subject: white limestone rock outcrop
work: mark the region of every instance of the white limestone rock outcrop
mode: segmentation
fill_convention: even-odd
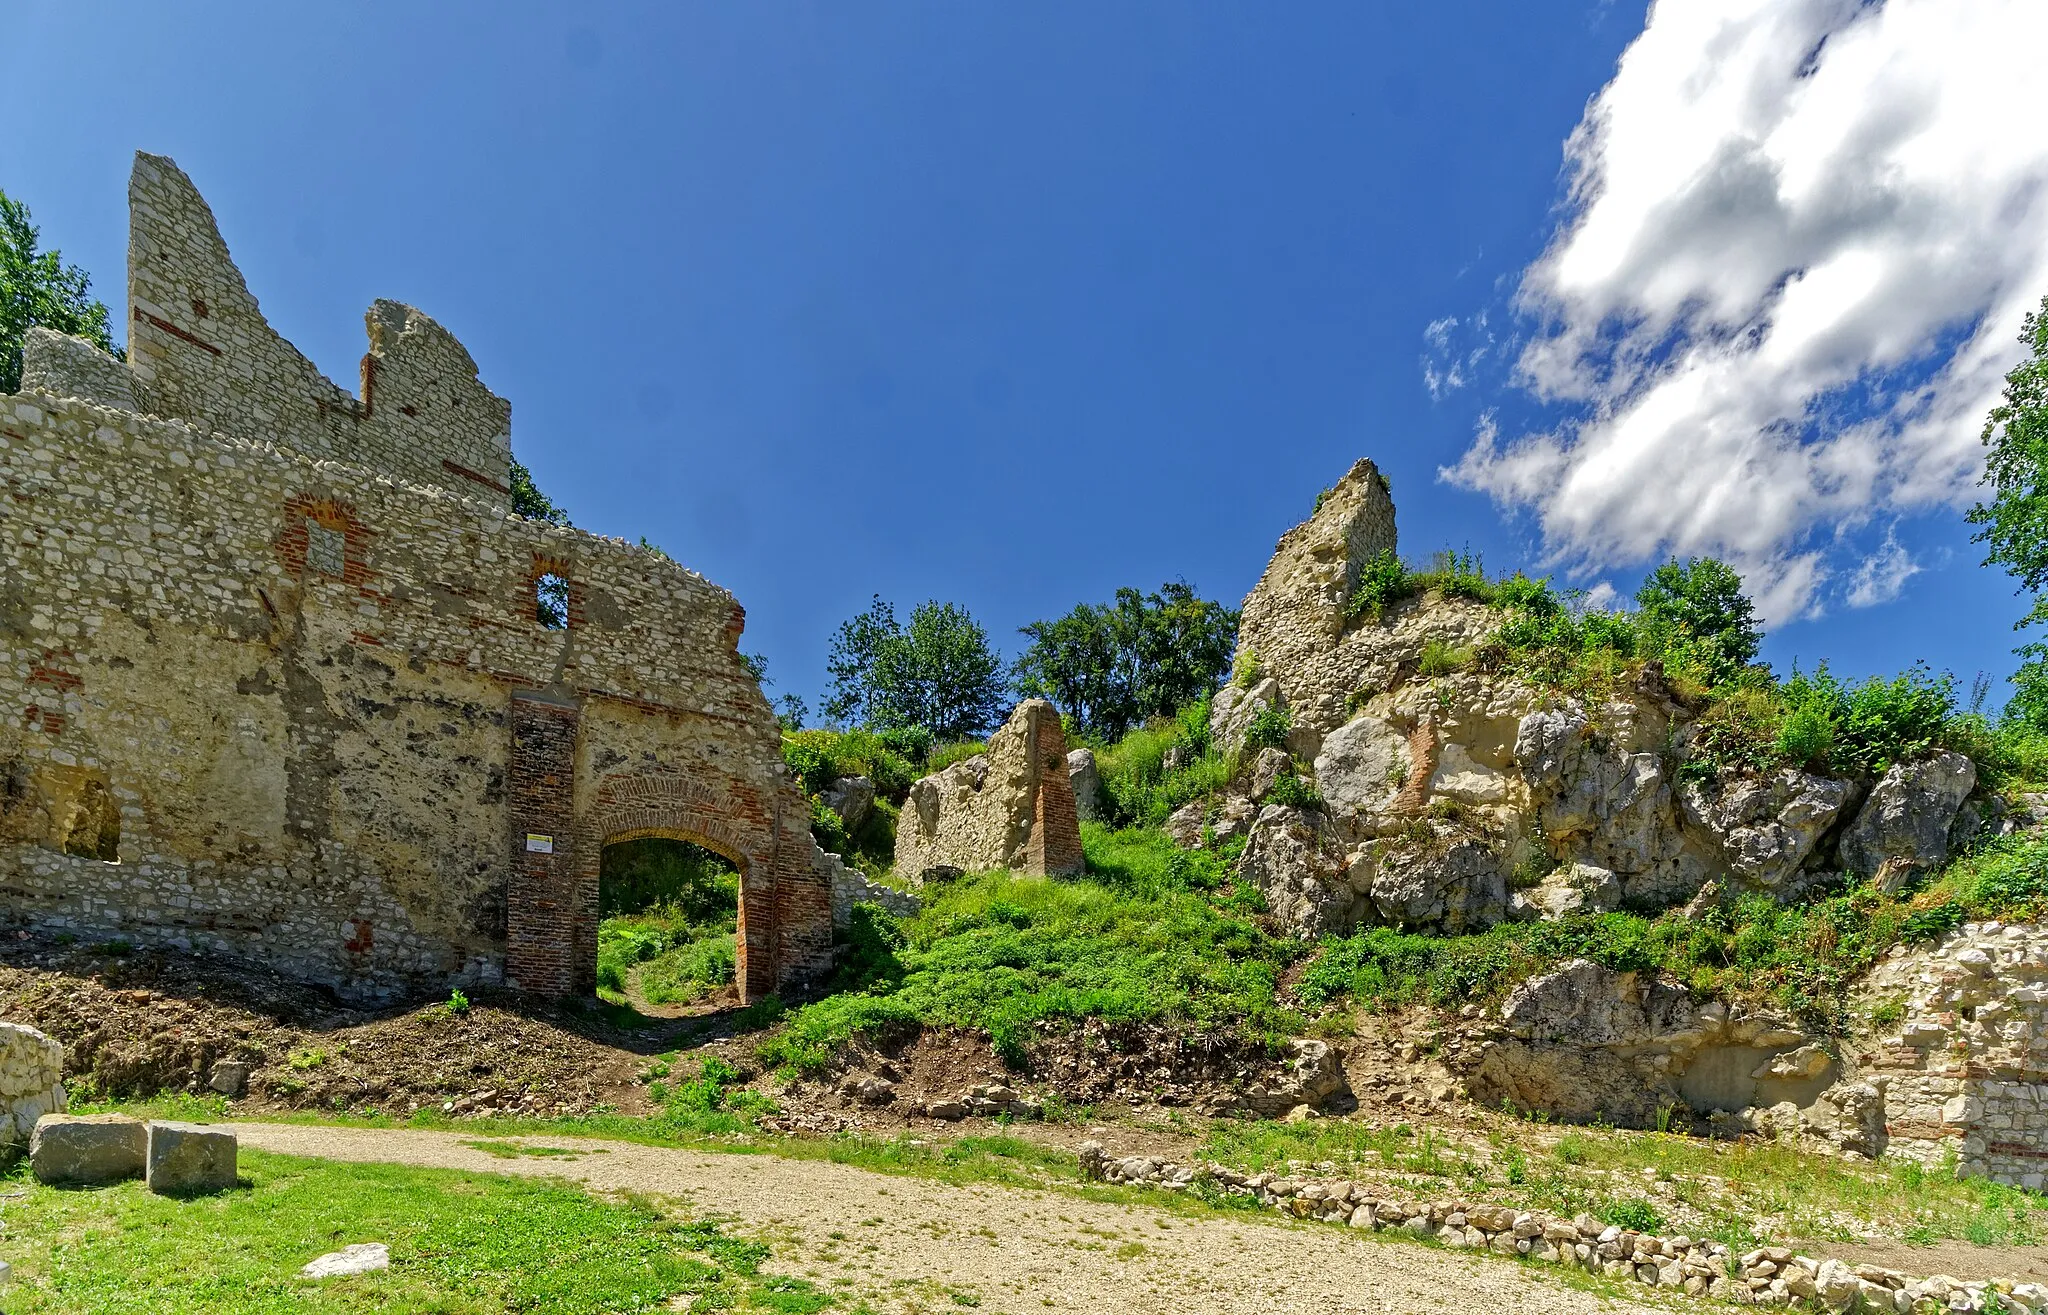
[[[1937,866],[1948,858],[1950,831],[1963,804],[1975,787],[1977,776],[1974,764],[1961,753],[1943,752],[1919,761],[1894,765],[1876,784],[1840,842],[1845,868],[1860,875],[1873,875],[1888,862],[1921,868]]]

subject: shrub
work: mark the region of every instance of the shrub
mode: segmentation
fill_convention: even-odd
[[[1418,675],[1427,678],[1450,674],[1463,669],[1471,664],[1474,654],[1471,647],[1451,644],[1441,639],[1432,638],[1425,643],[1418,660]]]
[[[1445,550],[1434,555],[1429,570],[1410,577],[1408,585],[1411,592],[1433,589],[1444,595],[1484,603],[1496,602],[1496,588],[1486,577],[1482,561],[1476,553]]]
[[[1693,558],[1681,563],[1672,560],[1652,571],[1637,593],[1640,629],[1655,636],[1660,654],[1669,664],[1693,673],[1710,688],[1734,679],[1756,656],[1762,640],[1752,601],[1744,594],[1742,578],[1728,565],[1714,558]]]
[[[1651,1204],[1638,1198],[1629,1198],[1602,1204],[1597,1213],[1601,1221],[1610,1225],[1641,1233],[1656,1233],[1663,1225],[1663,1217]]]
[[[1231,685],[1246,690],[1259,682],[1262,672],[1261,661],[1255,649],[1246,646],[1233,657],[1231,673]]]
[[[1318,810],[1324,808],[1324,800],[1316,789],[1301,779],[1297,773],[1290,771],[1279,774],[1263,802],[1291,807]]]
[[[927,763],[927,773],[935,773],[957,763],[987,752],[987,742],[975,741],[962,741],[935,747],[930,752]]]
[[[810,830],[820,847],[830,852],[843,854],[848,847],[848,839],[843,821],[837,813],[820,799],[814,798],[810,801],[811,813]]]
[[[1268,706],[1256,713],[1247,725],[1244,737],[1244,750],[1249,754],[1265,748],[1284,748],[1292,728],[1291,717],[1284,709]]]
[[[845,731],[818,729],[791,732],[783,736],[784,762],[801,783],[806,795],[815,795],[840,777],[866,776],[874,784],[878,795],[899,803],[919,773],[912,760],[890,743],[908,744],[929,743],[930,733],[915,729],[880,732],[858,729]]]
[[[1347,603],[1346,615],[1349,620],[1377,620],[1388,606],[1418,592],[1405,568],[1392,550],[1383,550],[1361,566],[1359,579]]]

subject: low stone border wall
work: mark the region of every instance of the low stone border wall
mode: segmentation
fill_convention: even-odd
[[[1941,1275],[1916,1279],[1895,1271],[1803,1256],[1781,1247],[1765,1247],[1738,1255],[1721,1243],[1683,1236],[1660,1237],[1605,1224],[1585,1214],[1571,1219],[1463,1201],[1427,1201],[1348,1180],[1300,1179],[1270,1172],[1247,1175],[1217,1165],[1175,1163],[1148,1157],[1110,1157],[1098,1141],[1080,1147],[1082,1175],[1092,1180],[1186,1190],[1200,1182],[1222,1194],[1256,1198],[1260,1205],[1301,1219],[1382,1231],[1397,1230],[1456,1249],[1487,1250],[1744,1305],[1917,1315],[1975,1312],[2048,1313],[2048,1287],[2033,1283],[1967,1282]]]

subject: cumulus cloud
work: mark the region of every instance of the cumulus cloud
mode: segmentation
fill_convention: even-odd
[[[1900,596],[1907,581],[1923,569],[1898,540],[1893,526],[1879,548],[1862,563],[1853,576],[1846,597],[1850,607],[1862,608],[1893,601]]]
[[[1872,604],[1894,596],[1913,571],[1896,538],[1841,582],[1859,526],[1968,501],[1980,468],[1980,424],[2017,354],[2020,316],[2048,291],[2048,138],[2033,102],[2040,51],[2048,50],[2048,3],[2023,0],[1661,0],[1566,144],[1568,194],[1559,230],[1521,281],[1515,304],[1539,326],[1516,360],[1516,381],[1567,417],[1551,428],[1505,440],[1485,427],[1446,479],[1536,514],[1554,560],[1582,572],[1706,552],[1727,557],[1743,569],[1766,617],[1779,621],[1814,613],[1834,588]]]

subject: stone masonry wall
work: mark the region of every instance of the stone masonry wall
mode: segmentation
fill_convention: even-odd
[[[0,396],[0,683],[12,695],[0,723],[0,923],[256,959],[355,996],[501,980],[556,994],[593,985],[599,855],[611,840],[659,834],[711,846],[742,869],[740,985],[748,999],[809,979],[831,962],[831,880],[808,830],[808,806],[782,766],[777,720],[736,653],[745,615],[730,594],[660,556],[617,541],[505,514],[509,408],[483,388],[462,346],[421,313],[389,301],[373,305],[361,403],[329,384],[265,323],[195,189],[169,160],[139,155],[132,184],[130,372],[78,340],[32,333],[21,396]],[[567,626],[544,621],[535,594],[543,574],[568,583]]]
[[[1952,1157],[1964,1173],[2038,1189],[2048,1184],[2048,1008],[2048,927],[1970,923],[1930,948],[1897,955],[1874,971],[1863,987],[1868,1005],[1877,1016],[1898,1018],[1857,1049],[1855,1076],[1882,1091],[1888,1152],[1936,1165]]]
[[[1012,869],[1039,875],[1079,874],[1084,868],[1073,789],[1067,772],[1066,745],[1057,710],[1042,698],[1023,701],[990,740],[988,750],[914,783],[898,821],[895,872],[915,882],[937,868],[970,871]]]
[[[362,359],[360,399],[326,379],[311,362],[272,329],[231,258],[209,206],[186,175],[168,158],[138,153],[130,180],[129,363],[145,411],[190,421],[200,428],[290,447],[309,456],[353,462],[416,483],[445,487],[503,509],[509,505],[510,406],[478,382],[476,364],[457,340],[422,312],[381,300],[368,311],[369,353]]]

